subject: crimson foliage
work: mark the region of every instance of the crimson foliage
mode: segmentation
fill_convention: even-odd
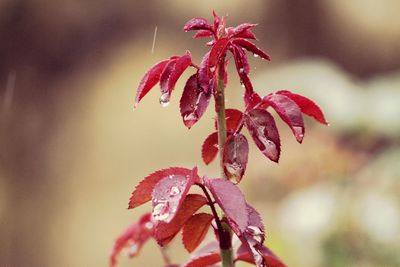
[[[328,124],[321,110],[311,99],[286,90],[282,90],[262,97],[255,92],[249,78],[250,68],[246,51],[257,57],[270,61],[270,56],[255,45],[251,40],[257,40],[252,30],[257,24],[245,23],[235,27],[226,27],[226,17],[220,17],[214,12],[214,20],[212,24],[202,17],[189,20],[184,27],[184,31],[196,31],[194,38],[212,37],[214,39],[206,44],[211,50],[204,55],[199,66],[192,62],[192,57],[189,51],[181,56],[173,56],[154,65],[143,77],[138,87],[134,105],[136,107],[141,100],[156,84],[160,84],[160,102],[164,107],[169,103],[172,92],[181,75],[191,66],[195,71],[186,82],[180,101],[180,112],[185,126],[190,129],[204,114],[212,97],[216,98],[219,79],[226,85],[228,79],[226,70],[229,60],[233,60],[244,91],[245,110],[225,109],[227,138],[225,144],[219,144],[218,123],[215,123],[215,130],[205,140],[202,147],[202,157],[205,164],[210,164],[221,151],[221,166],[227,179],[199,177],[197,167],[190,169],[179,167],[173,167],[157,171],[144,178],[134,190],[129,202],[130,210],[151,201],[152,212],[146,214],[136,223],[132,225],[117,239],[111,257],[110,265],[115,267],[118,254],[124,249],[128,249],[128,255],[132,257],[137,255],[144,243],[151,238],[155,239],[160,246],[165,246],[182,230],[182,242],[189,253],[195,251],[188,261],[180,266],[212,266],[221,261],[220,248],[224,249],[227,244],[231,247],[231,240],[227,241],[223,225],[227,225],[241,242],[235,253],[235,261],[244,261],[260,266],[269,266],[276,267],[285,266],[279,258],[264,245],[265,229],[258,212],[246,202],[244,195],[231,180],[238,184],[244,176],[248,160],[249,146],[248,141],[241,131],[246,128],[257,147],[267,158],[275,162],[280,161],[281,143],[277,126],[274,118],[268,110],[270,106],[290,128],[299,144],[303,140],[305,131],[303,113],[323,124]],[[214,230],[218,242],[213,242],[197,250],[207,234],[211,226]],[[189,193],[192,186],[198,186],[205,196]],[[210,211],[199,211],[204,206],[208,206]],[[218,215],[217,208],[223,211],[223,218]],[[234,57],[226,57],[229,52]],[[165,266],[175,266],[167,262]]]

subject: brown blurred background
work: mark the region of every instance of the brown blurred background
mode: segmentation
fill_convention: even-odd
[[[159,107],[157,88],[143,100],[137,111],[133,112],[132,105],[136,87],[145,71],[156,62],[172,54],[181,54],[189,48],[197,62],[206,49],[203,40],[194,40],[182,31],[183,24],[192,17],[201,16],[211,19],[212,10],[229,15],[228,24],[233,25],[242,22],[260,23],[255,31],[259,39],[258,45],[270,53],[273,59],[271,63],[250,59],[253,66],[252,77],[256,88],[261,94],[280,89],[289,89],[303,94],[319,102],[332,126],[327,129],[307,119],[307,133],[303,145],[298,145],[285,125],[280,124],[283,146],[280,165],[269,162],[252,146],[247,175],[240,185],[250,203],[260,210],[268,230],[267,244],[291,266],[301,267],[328,266],[400,266],[400,52],[400,2],[396,0],[348,0],[327,1],[311,0],[191,1],[177,0],[117,1],[1,0],[0,9],[0,266],[107,266],[109,253],[115,237],[149,207],[145,206],[133,211],[126,210],[127,201],[133,188],[142,177],[159,168],[170,166],[199,166],[201,174],[218,175],[216,163],[207,167],[200,161],[200,143],[212,129],[212,108],[207,112],[202,121],[188,132],[183,125],[178,110],[178,98],[184,79],[179,83],[169,108]],[[153,242],[144,248],[139,258],[129,261],[121,257],[121,266],[161,266],[161,258]],[[232,74],[228,90],[228,107],[241,107],[241,88]],[[178,238],[170,250],[172,258],[178,263],[187,257]],[[156,25],[158,30],[154,50],[152,54],[153,35]]]

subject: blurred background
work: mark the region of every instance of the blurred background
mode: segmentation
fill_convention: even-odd
[[[249,201],[260,211],[267,228],[267,244],[290,266],[302,267],[333,266],[400,266],[400,21],[398,0],[342,0],[330,1],[308,0],[195,1],[173,0],[119,1],[1,0],[0,9],[0,266],[107,266],[114,239],[132,222],[150,208],[147,204],[133,211],[126,209],[131,190],[144,176],[160,168],[171,166],[198,166],[202,174],[219,175],[217,163],[206,166],[201,162],[200,147],[203,140],[212,130],[213,108],[189,131],[183,126],[178,109],[179,97],[185,80],[182,76],[168,108],[162,108],[158,103],[159,92],[156,88],[142,101],[137,110],[133,112],[133,101],[138,83],[145,71],[157,61],[190,49],[197,63],[206,49],[203,40],[194,40],[182,31],[183,24],[192,17],[204,17],[211,20],[212,10],[228,15],[228,25],[235,25],[241,22],[260,23],[255,30],[260,46],[272,56],[272,63],[250,58],[253,68],[251,76],[257,91],[262,94],[281,89],[287,89],[306,95],[321,105],[331,126],[326,128],[310,120],[306,120],[306,136],[302,145],[298,145],[286,125],[278,124],[282,136],[283,150],[279,165],[268,161],[252,144],[247,174],[240,186]],[[161,257],[154,242],[146,245],[138,258],[130,261],[121,256],[121,266],[162,266]],[[235,75],[231,75],[227,91],[227,107],[242,108],[242,89]],[[177,237],[169,251],[174,261],[181,262],[188,256]],[[157,35],[152,53],[154,31],[157,26]]]

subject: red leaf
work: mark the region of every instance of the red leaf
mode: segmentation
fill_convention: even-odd
[[[225,55],[229,40],[228,38],[221,38],[214,44],[210,52],[209,61],[208,63],[210,71],[213,72],[212,70],[216,71],[215,70],[215,67],[220,59]]]
[[[260,248],[261,248],[264,241],[264,234],[265,228],[263,224],[260,216],[258,212],[254,208],[247,204],[247,209],[249,222],[245,232],[238,236],[242,243],[242,247],[247,250],[247,251],[251,256],[253,264],[254,262],[258,266],[263,267],[265,266],[265,262],[260,252]]]
[[[236,46],[233,46],[233,49],[235,49],[236,57],[234,54],[235,58],[235,62],[239,63],[237,65],[236,63],[237,70],[239,74],[240,77],[242,73],[243,74],[248,75],[250,72],[250,67],[249,65],[247,56],[245,52],[240,48]]]
[[[233,133],[239,130],[242,124],[243,114],[242,112],[236,109],[226,109],[225,113],[226,117],[226,125],[227,131]]]
[[[282,90],[277,92],[277,94],[285,95],[295,102],[299,107],[301,110],[301,112],[307,115],[312,117],[316,120],[323,124],[328,125],[328,122],[327,122],[323,113],[319,106],[311,100],[306,97],[291,92],[286,90]]]
[[[238,184],[239,183],[245,172],[248,160],[248,156],[249,148],[247,140],[245,136],[239,133],[230,136],[227,140],[224,146],[223,151],[223,156],[224,172],[226,176],[230,179],[234,178]]]
[[[246,206],[246,204],[243,193],[240,191],[238,187],[228,180],[222,179],[206,179],[205,182],[206,187],[210,190],[215,200],[224,212],[224,213],[227,218],[232,229],[235,233],[239,233],[243,232],[246,228],[248,224],[248,216]]]
[[[180,110],[183,121],[186,127],[191,128],[202,116],[208,107],[209,101],[211,97],[211,93],[205,93],[203,89],[200,86],[198,80],[198,74],[196,73],[189,78],[185,86],[180,102]]]
[[[228,133],[234,133],[240,131],[240,129],[242,125],[243,113],[240,111],[236,109],[227,109],[225,110],[226,124],[226,129]],[[214,124],[216,131],[218,128],[218,123],[216,119],[215,122],[215,126]]]
[[[221,20],[220,15],[219,17],[215,11],[213,11],[214,23],[214,31],[216,32],[219,27],[220,21],[221,23]]]
[[[189,261],[182,265],[182,267],[211,267],[215,264],[221,261],[221,258],[219,252],[219,247],[217,242],[212,242],[201,249],[190,258]]]
[[[303,117],[300,109],[298,105],[292,100],[288,97],[284,95],[276,94],[270,94],[263,98],[263,100],[267,105],[271,105],[282,119],[291,129],[297,141],[300,143],[302,142],[304,135],[304,129],[305,131]]]
[[[235,35],[235,38],[241,38],[257,40],[256,36],[254,34],[251,30],[252,29],[248,29],[240,33]],[[227,27],[226,30],[227,30],[227,34],[228,36],[232,36],[234,33],[234,27]]]
[[[247,56],[245,54],[241,49],[234,45],[233,47],[232,45],[231,51],[234,56],[235,63],[238,74],[239,75],[241,84],[245,87],[246,91],[246,94],[250,94],[249,95],[253,94],[253,87],[248,77],[249,69],[247,60]]]
[[[129,257],[134,257],[139,253],[141,248],[145,243],[153,234],[153,224],[151,221],[151,214],[147,213],[140,218],[139,221],[131,225],[119,236],[115,242],[112,253],[110,257],[110,266],[114,267],[117,263],[117,258],[123,249],[128,249],[128,253]]]
[[[271,114],[264,110],[258,109],[254,109],[248,113],[245,117],[245,124],[249,131],[255,143],[262,153],[266,156],[273,161],[278,162],[280,154],[280,142],[279,133],[274,120]]]
[[[246,91],[244,95],[244,100],[247,112],[248,111],[253,110],[255,107],[259,105],[262,101],[261,97],[255,92],[248,92]]]
[[[212,29],[212,27],[206,19],[202,18],[194,18],[190,20],[185,24],[184,29],[185,32],[196,30],[207,30],[211,31]]]
[[[213,33],[211,31],[207,30],[198,30],[194,36],[193,37],[193,38],[197,38],[208,37],[213,36]]]
[[[210,52],[207,52],[204,56],[200,65],[200,68],[198,73],[198,77],[200,86],[203,90],[204,91],[208,93],[212,91],[210,87],[211,87],[211,80],[212,74],[211,76],[208,68]]]
[[[240,77],[242,86],[243,87],[246,89],[245,94],[245,95],[249,95],[253,96],[254,94],[253,86],[252,85],[250,80],[247,75],[243,73]],[[248,103],[244,103],[247,105],[248,105]]]
[[[247,205],[248,219],[249,220],[246,232],[260,240],[260,243],[263,243],[265,238],[265,227],[263,223],[260,215],[255,208],[254,208],[248,204]]]
[[[238,251],[238,257],[240,260],[240,254],[247,254],[248,260],[253,263],[260,267],[269,266],[267,265],[263,256],[262,250],[264,239],[265,232],[265,228],[263,224],[260,216],[258,212],[254,208],[247,204],[247,209],[249,216],[249,223],[245,231],[242,235],[238,236],[242,243],[241,247]]]
[[[172,59],[168,59],[160,62],[151,67],[146,73],[142,79],[137,90],[137,92],[135,100],[135,108],[139,102],[160,80],[161,75],[163,72],[166,66],[171,60]]]
[[[229,35],[230,38],[235,37],[236,37],[244,32],[249,30],[257,26],[257,24],[245,23],[243,23],[232,29]]]
[[[129,209],[137,207],[151,200],[153,190],[157,183],[161,181],[162,179],[171,175],[191,176],[192,170],[186,168],[176,167],[171,167],[171,168],[159,170],[147,176],[138,184],[133,192],[129,202]]]
[[[247,249],[247,252],[251,253],[254,260],[252,262],[259,266],[265,267],[265,263],[260,250],[264,242],[265,236],[264,237],[265,228],[263,224],[259,213],[251,206],[247,203],[247,211],[249,215],[249,224],[246,229],[246,230],[243,234],[238,237],[242,242],[242,247]]]
[[[247,29],[249,30],[246,30],[241,33],[236,35],[236,38],[243,38],[257,40],[257,38],[253,32],[252,33],[251,29]]]
[[[212,221],[214,217],[212,215],[205,213],[200,213],[192,216],[186,223],[183,228],[182,235],[182,240],[186,250],[190,253],[196,249],[204,239],[208,231]]]
[[[225,36],[226,34],[225,27],[226,29],[226,16],[222,16],[222,17],[219,22],[218,25],[219,26],[215,28],[215,32],[217,36],[217,38],[221,38]]]
[[[260,246],[257,251],[249,251],[249,249],[246,245],[242,244],[239,248],[237,252],[237,256],[236,260],[244,261],[246,262],[255,264],[255,260],[254,258],[260,259],[261,256],[263,260],[265,265],[256,265],[258,266],[279,267],[286,267],[286,266],[271,250],[264,246]],[[253,256],[253,252],[257,254]]]
[[[255,56],[259,56],[269,61],[271,61],[271,57],[267,54],[264,52],[254,44],[247,40],[245,39],[239,38],[234,40],[233,39],[233,43],[238,45],[253,53]]]
[[[216,132],[214,132],[208,136],[203,143],[202,148],[202,158],[205,164],[207,165],[211,163],[215,158],[217,155],[219,150],[218,145],[218,133]]]
[[[181,229],[190,217],[199,209],[207,203],[207,199],[201,195],[195,194],[188,194],[184,200],[180,208],[177,212],[175,217],[168,223],[164,222],[159,222],[155,227],[155,237],[159,245],[164,246],[170,242]]]
[[[238,73],[241,78],[243,74],[248,74],[250,70],[249,65],[246,54],[244,52],[242,49],[234,45],[230,48],[235,60],[235,65]]]
[[[177,59],[172,59],[174,60],[170,60],[164,69],[164,70],[160,78],[160,83],[161,95],[159,100],[161,105],[165,106],[169,104],[170,94],[168,87],[168,82],[172,72],[174,69]]]
[[[160,98],[160,102],[163,103],[168,103],[170,98],[170,96],[176,84],[176,83],[185,70],[192,64],[192,60],[191,55],[189,51],[187,51],[186,54],[180,57],[176,60],[175,64],[171,65],[171,69],[169,64],[167,67],[169,68],[170,72],[165,74],[165,76],[169,75],[168,76],[167,80],[163,80],[164,76],[164,72],[161,79],[161,92],[162,94]]]
[[[190,188],[193,184],[198,179],[197,172],[197,167],[192,170],[191,175],[185,175],[185,176],[177,174],[170,175],[164,178],[156,184],[152,193],[152,201],[153,209],[152,214],[153,218],[157,221],[163,221],[169,223],[174,217],[178,211]]]

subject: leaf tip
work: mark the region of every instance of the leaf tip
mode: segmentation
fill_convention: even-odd
[[[198,120],[186,119],[185,120],[186,115],[183,120],[185,126],[190,130],[192,127],[197,121]]]

